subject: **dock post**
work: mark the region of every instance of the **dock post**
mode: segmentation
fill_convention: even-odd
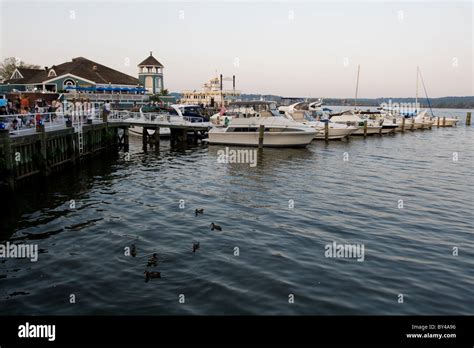
[[[364,120],[364,137],[368,136],[367,135],[367,120]]]
[[[466,121],[466,126],[470,126],[471,124],[471,112],[467,112]]]
[[[443,120],[442,126],[445,127],[446,123],[446,118],[444,115]]]
[[[129,150],[129,129],[130,128],[126,127],[123,130],[123,150],[126,152],[130,151]]]
[[[402,125],[401,132],[404,133],[405,129],[405,117],[403,117],[402,120]]]
[[[325,122],[325,141],[328,142],[329,140],[329,122]]]
[[[187,135],[188,131],[187,128],[183,128],[182,131],[182,136],[181,134],[182,139],[183,140],[181,140],[183,144],[187,144]]]
[[[146,127],[143,127],[142,130],[142,147],[143,151],[147,151],[148,132]]]
[[[154,138],[155,151],[159,151],[160,143],[160,127],[158,127],[155,129]]]
[[[264,125],[260,125],[259,128],[259,137],[258,146],[260,149],[263,148],[264,136],[264,127],[265,129]]]
[[[437,128],[441,127],[440,126],[440,117],[437,117]]]
[[[12,157],[12,150],[11,146],[9,130],[7,129],[2,129],[0,132],[0,140],[3,146],[3,152],[5,156],[5,168],[7,176],[6,179],[8,185],[11,190],[13,190],[15,185]]]
[[[198,131],[195,130],[193,133],[193,142],[194,144],[198,144]]]
[[[42,158],[42,160],[44,164],[41,169],[42,173],[47,176],[49,175],[51,171],[48,163],[47,148],[46,133],[44,124],[42,125],[38,125],[37,127],[37,131],[41,133],[40,136],[40,147],[41,149],[40,154]]]
[[[410,130],[414,131],[412,130],[414,130],[414,126],[415,122],[413,117],[411,120],[411,123]]]

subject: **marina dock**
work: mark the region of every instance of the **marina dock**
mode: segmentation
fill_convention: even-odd
[[[150,145],[159,150],[160,134],[160,129],[165,127],[171,130],[171,141],[172,145],[187,144],[189,140],[195,144],[207,134],[208,126],[194,125],[191,121],[171,119],[159,114],[149,113],[145,119],[139,119],[140,113],[124,112],[116,111],[99,119],[97,116],[84,122],[76,122],[66,121],[63,117],[55,121],[45,122],[31,127],[12,132],[6,129],[0,129],[0,184],[14,190],[19,182],[34,175],[42,175],[47,176],[70,165],[79,165],[85,160],[91,157],[107,151],[128,151],[129,145],[129,126],[140,126],[143,130],[143,149],[146,153]],[[147,134],[149,129],[156,131],[152,135]]]

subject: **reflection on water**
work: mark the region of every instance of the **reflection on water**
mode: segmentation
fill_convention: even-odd
[[[15,243],[37,243],[40,255],[37,263],[24,259],[0,259],[0,305],[4,314],[413,314],[473,314],[472,269],[474,265],[472,212],[473,128],[459,127],[381,137],[353,138],[346,142],[315,142],[305,149],[265,149],[257,154],[257,165],[252,167],[245,163],[218,163],[218,151],[225,147],[197,145],[186,148],[171,148],[165,140],[158,152],[142,153],[140,139],[132,140],[129,162],[122,154],[97,159],[80,169],[72,169],[49,178],[40,178],[13,195],[1,195],[0,241]],[[365,247],[365,262],[348,259],[329,259],[324,256],[325,245],[333,243],[362,243]],[[147,270],[161,273],[161,279],[154,278],[146,282],[143,271]],[[124,249],[136,245],[137,257],[124,256]],[[157,253],[157,267],[146,267],[151,253]],[[210,230],[211,221],[221,226],[223,231]],[[69,294],[76,294],[76,304],[69,304]],[[288,304],[289,293],[295,294],[295,304]],[[398,304],[398,294],[404,294],[405,304]],[[185,305],[178,302],[179,294],[185,294]],[[193,253],[193,242],[200,242],[200,248]],[[194,215],[194,209],[204,209],[204,214]],[[453,256],[453,247],[459,248],[459,256]],[[459,161],[453,161],[453,152],[458,152]],[[453,116],[458,111],[439,111]]]

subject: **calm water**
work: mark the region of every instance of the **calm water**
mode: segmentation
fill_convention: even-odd
[[[296,314],[474,314],[474,248],[473,213],[474,129],[461,125],[456,128],[436,129],[392,136],[353,138],[348,142],[314,142],[306,149],[264,149],[255,169],[243,164],[221,164],[217,162],[217,147],[197,146],[185,150],[171,149],[165,140],[159,154],[142,152],[139,138],[131,144],[131,159],[127,162],[121,157],[98,160],[80,171],[70,171],[21,192],[14,197],[1,197],[0,242],[37,243],[40,249],[39,261],[35,263],[25,259],[1,259],[0,264],[0,314]],[[361,243],[365,245],[365,261],[325,258],[324,247],[334,241],[338,243]],[[157,251],[162,279],[143,280],[147,257]],[[137,257],[124,257],[124,248],[134,243],[138,249]],[[457,115],[465,119],[466,111],[444,111],[435,114]],[[211,221],[222,225],[223,232],[209,230]],[[192,241],[199,241],[201,247],[196,253],[192,252]],[[194,216],[194,208],[205,208],[204,215]],[[295,295],[295,304],[288,304],[289,293]],[[76,304],[69,304],[70,293],[76,295]],[[452,256],[452,247],[459,247],[459,256]],[[404,304],[398,304],[398,294],[404,294]],[[69,209],[70,200],[75,200],[77,209]],[[185,304],[178,303],[180,293],[185,295]],[[234,256],[234,247],[240,248],[240,256]],[[289,200],[294,200],[294,209],[288,209]],[[459,160],[453,163],[453,152],[457,152]],[[179,200],[184,200],[185,208],[179,209]],[[403,200],[404,208],[398,209],[398,200]],[[350,161],[343,161],[344,152],[348,153]]]

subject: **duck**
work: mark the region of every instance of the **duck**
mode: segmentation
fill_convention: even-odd
[[[132,257],[136,257],[137,253],[136,247],[135,244],[132,244],[131,249],[131,255]]]
[[[200,215],[198,214],[202,214],[204,213],[204,209],[202,208],[200,209],[195,209],[195,216]]]
[[[148,282],[150,278],[161,278],[161,272],[152,272],[146,271],[144,272],[145,276],[145,281]]]
[[[154,266],[156,266],[158,261],[157,254],[155,253],[153,253],[153,255],[149,257],[147,265],[147,267]]]
[[[213,230],[222,231],[222,227],[214,223],[211,223],[210,228],[211,226],[211,230]]]
[[[196,243],[195,241],[193,244],[193,252],[194,252],[199,249],[200,245],[200,243],[198,242]]]

